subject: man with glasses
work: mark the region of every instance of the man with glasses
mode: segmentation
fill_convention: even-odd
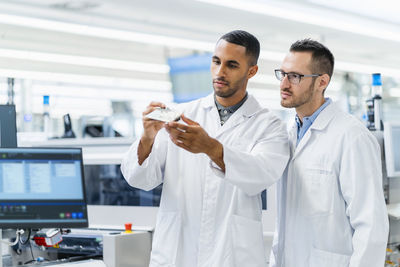
[[[280,82],[281,106],[296,109],[295,125],[289,132],[291,151],[291,158],[283,177],[278,184],[278,209],[277,228],[271,253],[270,266],[275,267],[383,267],[388,234],[388,219],[383,195],[380,150],[379,146],[375,138],[359,120],[339,109],[329,98],[325,98],[324,94],[333,74],[334,58],[331,52],[320,43],[309,39],[294,42],[279,69],[275,70],[275,75]]]

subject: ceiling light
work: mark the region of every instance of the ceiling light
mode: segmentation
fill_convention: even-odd
[[[99,27],[55,21],[19,16],[4,14],[0,14],[0,23],[15,25],[48,30],[82,35],[116,40],[136,42],[136,43],[155,44],[163,46],[167,46],[192,49],[196,50],[212,51],[215,45],[214,43],[205,42],[159,35],[155,35],[135,32],[120,30],[103,28]]]
[[[338,9],[347,12],[380,20],[384,21],[388,21],[392,23],[400,23],[399,11],[398,6],[398,0],[381,0],[378,5],[376,0],[364,0],[360,6],[360,0],[338,0],[334,1],[328,0],[307,0],[310,2],[317,5],[326,7],[332,9]]]
[[[54,97],[66,97],[80,99],[99,99],[97,100],[105,99],[123,101],[121,100],[126,100],[138,102],[145,102],[146,106],[152,99],[159,99],[161,96],[165,102],[168,98],[172,100],[172,92],[162,92],[147,90],[129,90],[118,88],[100,88],[87,86],[71,85],[67,86],[63,85],[51,85],[39,83],[34,83],[31,88],[33,95],[37,95],[41,96],[45,95],[49,95],[53,98]]]
[[[122,70],[136,71],[140,72],[159,73],[169,73],[169,66],[165,64],[154,64],[148,63],[127,61],[108,59],[100,58],[58,54],[29,51],[6,49],[0,49],[0,57],[20,59],[36,61],[55,63],[59,63],[83,66],[117,69]]]
[[[83,25],[33,18],[4,14],[0,14],[0,23],[22,26],[75,34],[112,39],[150,44],[183,48],[195,50],[208,51],[213,51],[215,46],[214,43],[200,41],[153,34],[148,34],[126,31]],[[372,65],[368,65],[356,63],[336,61],[336,68],[338,70],[368,74],[377,72],[381,72],[384,76],[400,77],[400,70],[395,68],[391,68]],[[263,50],[259,52],[261,59],[273,61],[281,63],[285,57],[286,53],[274,51]],[[221,0],[218,4],[235,8],[239,8],[239,6],[247,6],[240,1],[229,1]],[[117,65],[131,64],[128,68],[135,68],[132,62],[128,63],[123,61],[103,59],[99,63],[105,65],[113,62]],[[285,18],[290,17],[288,14],[295,11],[278,9],[278,14],[284,14]],[[98,59],[83,57],[83,64],[91,64]],[[263,4],[264,8],[260,8],[259,12],[266,10],[273,10],[277,11],[276,7],[270,6],[267,9]],[[307,14],[296,11],[297,18],[307,17]],[[246,10],[251,7],[254,8],[255,3],[248,3],[248,7],[242,7]],[[215,3],[210,0],[197,0],[204,2]],[[369,28],[362,25],[368,32]],[[379,34],[373,37],[383,37]],[[69,61],[70,59],[63,58],[64,61]],[[327,19],[323,16],[322,20]],[[92,63],[86,63],[91,61]]]
[[[289,3],[269,1],[267,3],[263,3],[239,0],[221,0],[217,1],[211,0],[196,0],[210,4],[241,10],[294,21],[333,29],[367,36],[382,39],[393,41],[400,42],[400,31],[393,24],[383,23],[376,21],[358,18],[354,16],[350,16],[330,10],[312,7],[308,7],[291,2]]]
[[[167,81],[146,80],[142,79],[115,78],[111,77],[101,76],[81,75],[60,73],[44,72],[30,71],[7,69],[0,69],[0,76],[5,77],[9,77],[42,81],[61,82],[95,86],[121,87],[128,88],[144,89],[151,90],[166,91],[170,91],[172,87],[171,83]]]
[[[398,69],[374,65],[369,65],[365,64],[348,62],[340,61],[336,61],[335,64],[335,68],[342,71],[358,73],[372,74],[373,73],[380,73],[385,76],[396,77],[400,77],[400,70]]]

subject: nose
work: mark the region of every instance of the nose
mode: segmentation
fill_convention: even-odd
[[[223,64],[222,64],[218,66],[216,71],[216,75],[219,77],[225,77],[225,68]]]
[[[288,88],[290,87],[290,83],[288,79],[288,77],[286,74],[281,81],[280,83],[280,87],[281,89]]]

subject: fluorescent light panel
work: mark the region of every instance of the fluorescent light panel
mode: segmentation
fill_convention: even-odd
[[[88,36],[150,44],[183,48],[190,49],[196,49],[204,51],[213,51],[215,44],[201,41],[156,35],[133,32],[83,25],[39,19],[5,14],[0,14],[0,23],[29,27]],[[283,18],[293,17],[302,22],[303,17],[308,17],[306,14],[296,11],[296,16],[288,16],[292,11],[289,9],[282,10],[272,6],[261,8],[253,11],[255,3],[246,3],[246,5],[241,1],[228,1],[222,0],[217,3],[210,0],[196,0],[217,5],[221,5],[253,12],[264,13],[272,16],[275,11],[279,11],[276,16],[280,16]],[[383,75],[395,77],[400,77],[400,69],[361,64],[356,63],[336,61],[336,68],[338,70],[368,74],[380,71]],[[260,58],[266,60],[278,62],[282,62],[286,54],[281,52],[262,50],[260,53]],[[371,32],[369,28],[362,25],[363,30]],[[110,63],[107,59],[102,59],[103,64]],[[375,38],[382,36],[373,34]],[[71,60],[64,58],[65,62]],[[321,26],[329,27],[321,23]],[[335,23],[339,24],[341,22],[335,21]],[[328,18],[323,17],[322,21]]]
[[[221,0],[217,1],[211,0],[196,0],[198,1],[220,6],[266,15],[283,19],[290,20],[333,29],[367,36],[377,38],[393,41],[400,42],[400,31],[394,27],[388,27],[388,24],[384,24],[369,20],[363,19],[359,19],[330,11],[306,7],[291,2],[287,3],[269,1],[266,3],[238,0]]]
[[[322,6],[324,6],[329,8],[343,10],[343,11],[360,15],[373,18],[384,21],[388,21],[394,23],[400,23],[399,10],[399,0],[380,0],[379,3],[375,0],[364,0],[361,5],[359,0],[337,0],[333,1],[329,0],[307,0],[310,2]]]
[[[0,49],[0,57],[11,58],[44,62],[57,63],[69,64],[74,65],[95,67],[116,69],[134,71],[154,73],[160,73],[164,74],[169,72],[169,66],[165,64],[155,64],[139,62],[126,61],[91,57],[58,54],[29,51],[18,50],[8,49]]]
[[[155,44],[163,46],[167,46],[202,50],[209,51],[213,50],[215,44],[213,43],[192,40],[165,36],[161,35],[155,35],[135,32],[103,28],[99,27],[76,24],[55,21],[33,18],[12,15],[4,14],[0,14],[0,23],[15,25],[48,30],[82,35],[110,39],[149,44]]]
[[[365,64],[348,62],[340,61],[336,61],[335,64],[335,68],[339,70],[344,71],[359,73],[364,73],[369,74],[376,73],[380,73],[385,76],[398,77],[400,77],[400,69],[390,68],[381,66],[373,65],[369,65]]]
[[[164,99],[168,99],[172,101],[172,92],[157,92],[146,90],[130,90],[114,88],[107,88],[109,89],[91,87],[79,86],[67,86],[49,85],[45,85],[38,83],[34,83],[31,88],[33,95],[37,95],[41,96],[46,95],[50,95],[52,99],[52,97],[62,97],[85,99],[107,99],[117,101],[146,101],[146,107],[149,101],[154,98],[162,97]]]
[[[5,77],[10,77],[43,81],[61,82],[81,84],[84,85],[116,87],[121,87],[141,89],[155,90],[164,91],[170,91],[172,87],[171,83],[167,81],[146,80],[140,79],[115,78],[111,77],[99,76],[82,75],[59,73],[28,71],[8,69],[0,69],[0,76]]]

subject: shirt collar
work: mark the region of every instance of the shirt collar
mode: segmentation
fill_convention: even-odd
[[[310,126],[315,120],[324,108],[329,105],[332,101],[330,98],[325,98],[325,100],[324,104],[319,107],[312,115],[303,118],[303,123],[301,121],[297,114],[296,113],[295,120],[298,127],[299,128],[301,128],[304,122],[305,121],[307,120],[309,122]]]
[[[227,110],[229,113],[233,113],[240,108],[247,99],[248,98],[248,94],[246,91],[246,94],[244,98],[238,103],[232,106],[226,107],[222,106],[217,100],[214,94],[214,99],[216,106],[218,110],[219,111],[223,110]]]
[[[241,111],[241,114],[244,116],[250,117],[254,115],[256,113],[263,109],[255,98],[250,94],[249,94],[247,99],[243,104],[241,108],[237,112]],[[216,104],[214,100],[214,93],[212,93],[207,96],[201,100],[200,106],[205,109],[209,109],[213,108],[217,109]],[[264,109],[267,110],[269,109]]]

